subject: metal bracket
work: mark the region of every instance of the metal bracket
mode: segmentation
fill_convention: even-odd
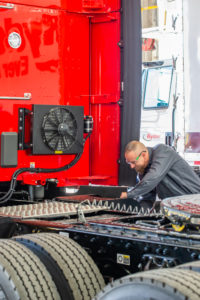
[[[176,65],[178,57],[176,57],[172,56],[172,59],[173,69],[176,70]]]
[[[81,206],[82,206],[83,203],[88,203],[88,205],[92,205],[91,204],[89,200],[86,200],[82,201],[82,202],[78,204],[77,209],[78,221],[82,223],[86,223],[86,220]]]
[[[176,23],[178,18],[178,14],[177,16],[172,15],[172,27],[175,31],[176,27]]]
[[[161,255],[148,254],[144,254],[142,257],[144,264],[143,270],[149,270],[156,267],[157,268],[173,267],[177,265],[176,259],[173,257],[168,257]]]
[[[179,98],[179,95],[175,95],[174,93],[173,98],[173,108],[177,109],[176,108],[177,106],[177,102]]]
[[[26,144],[25,141],[25,119],[27,115],[31,113],[31,111],[25,108],[19,108],[19,113],[18,130],[18,148],[19,150],[23,150],[27,149],[31,147],[30,144]]]

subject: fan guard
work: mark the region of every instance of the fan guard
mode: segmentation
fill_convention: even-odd
[[[75,117],[68,109],[61,107],[56,107],[58,108],[53,108],[44,116],[42,126],[42,131],[43,139],[46,145],[51,149],[55,151],[60,151],[64,152],[69,150],[76,142],[77,130],[77,123]]]

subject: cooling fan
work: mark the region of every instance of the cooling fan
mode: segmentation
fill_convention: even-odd
[[[83,151],[83,126],[84,122],[83,107],[77,106],[60,106],[38,105],[34,105],[33,132],[33,154],[58,154],[75,153],[79,153]]]
[[[65,151],[70,149],[74,143],[76,143],[77,128],[77,124],[76,120],[74,116],[68,109],[64,108],[55,108],[50,110],[50,111],[44,118],[42,126],[42,132],[44,141],[48,147],[55,151]]]

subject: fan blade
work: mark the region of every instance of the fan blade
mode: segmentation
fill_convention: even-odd
[[[45,128],[44,131],[46,132],[50,132],[54,131],[58,132],[58,129],[56,128]]]
[[[82,148],[83,146],[79,141],[75,139],[75,137],[68,133],[66,133],[68,136],[72,138],[74,143],[78,145]]]
[[[75,137],[69,133],[67,131],[66,134],[74,140],[75,140]]]
[[[57,137],[58,137],[57,133],[56,133],[53,135],[48,139],[45,140],[48,142],[49,142],[53,139]]]
[[[57,109],[53,111],[53,113],[57,122],[57,125],[61,124],[60,123],[60,121],[58,117],[58,109]]]
[[[57,136],[57,141],[55,145],[54,150],[58,150],[58,146],[60,138],[61,137]]]
[[[63,144],[65,148],[68,148],[70,145],[66,139],[65,141],[65,137],[62,137]]]
[[[50,119],[48,115],[47,120],[48,121],[54,126],[56,126],[57,129],[57,124],[51,119]]]
[[[63,109],[61,109],[61,110],[62,123],[64,123],[64,113],[67,112]]]

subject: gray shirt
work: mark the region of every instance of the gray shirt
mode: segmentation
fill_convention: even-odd
[[[168,146],[163,144],[159,144],[153,148],[148,147],[149,157],[150,158],[149,163],[145,170],[140,182],[128,192],[128,197],[133,198],[144,195],[156,188],[156,192],[161,199],[174,196],[188,194],[193,194],[200,193],[200,179],[197,175],[184,159],[177,154],[173,149]]]

